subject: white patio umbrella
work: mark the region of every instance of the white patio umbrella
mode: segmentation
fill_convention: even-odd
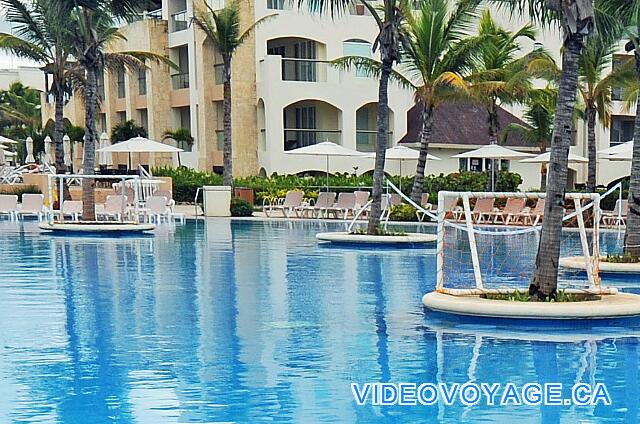
[[[99,164],[109,166],[113,165],[112,156],[110,152],[99,151]],[[100,137],[99,149],[103,149],[109,147],[109,137],[104,131]]]
[[[19,142],[8,138],[3,136],[0,136],[0,143],[5,144],[11,144],[15,145],[19,144]]]
[[[52,160],[51,153],[51,144],[52,140],[50,136],[46,136],[44,140],[44,151],[43,162],[47,164],[51,164]]]
[[[494,165],[493,161],[496,159],[501,160],[516,160],[534,156],[534,155],[514,150],[495,144],[490,144],[477,149],[452,156],[455,158],[473,158],[490,159],[492,170]],[[491,171],[491,186],[493,192],[495,189],[494,173]]]
[[[289,151],[288,154],[301,155],[325,156],[326,160],[326,174],[327,192],[329,188],[329,158],[333,156],[341,156],[345,157],[352,156],[365,156],[367,154],[346,148],[333,142],[326,141],[323,142]]]
[[[120,142],[107,147],[98,149],[98,152],[111,153],[129,153],[129,169],[131,166],[131,153],[179,153],[184,151],[182,149],[165,144],[141,137],[136,137],[126,141]]]
[[[72,167],[71,145],[71,141],[69,136],[65,134],[63,137],[63,141],[64,161],[64,165],[68,167]]]
[[[35,158],[33,154],[33,140],[31,137],[27,137],[26,142],[26,147],[27,155],[25,161],[27,163],[33,163],[35,162]]]
[[[525,163],[546,163],[550,162],[550,152],[546,152],[537,156],[521,160],[518,162]],[[588,163],[589,161],[588,159],[576,154],[569,152],[568,163]]]
[[[418,160],[419,156],[419,151],[414,149],[409,148],[405,146],[395,146],[386,150],[385,157],[388,160],[395,160],[399,161],[400,185],[400,191],[402,188],[402,178],[403,174],[402,172],[403,162],[410,160]],[[427,153],[427,160],[442,160],[437,157]],[[375,154],[369,154],[368,157],[375,158]]]
[[[616,159],[615,157],[619,155],[623,157],[627,157],[631,158],[633,150],[633,140],[626,142],[609,148],[598,151],[598,154],[602,156],[606,159]],[[624,159],[618,159],[621,160],[626,160]]]

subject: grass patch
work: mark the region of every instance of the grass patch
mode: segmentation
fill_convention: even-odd
[[[624,255],[609,255],[608,254],[606,258],[601,258],[601,261],[611,263],[640,263],[640,258],[632,256],[627,254],[622,254]]]
[[[555,298],[550,298],[544,302],[556,303],[579,302],[599,300],[600,296],[590,294],[572,293],[567,293],[563,290],[559,290]],[[490,300],[500,300],[518,302],[528,302],[532,301],[528,292],[523,292],[516,290],[511,293],[490,293],[479,296],[482,298]]]

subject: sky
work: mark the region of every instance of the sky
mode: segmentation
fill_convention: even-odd
[[[34,63],[23,59],[20,59],[2,52],[0,52],[0,69],[10,69],[15,68],[19,66],[34,66]],[[4,10],[0,9],[0,32],[7,33],[11,31],[11,27],[8,22],[4,19]]]

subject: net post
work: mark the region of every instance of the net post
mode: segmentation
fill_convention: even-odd
[[[442,290],[444,286],[444,234],[445,226],[444,222],[446,211],[444,210],[445,200],[447,193],[442,191],[438,192],[438,207],[437,214],[438,218],[437,225],[437,250],[436,255],[437,263],[436,290]]]
[[[136,187],[134,191],[134,212],[135,216],[134,221],[137,224],[139,224],[139,214],[138,209],[139,195],[139,191],[141,187],[141,181],[138,177],[135,182],[136,183]]]
[[[51,175],[49,173],[47,180],[47,187],[49,203],[49,212],[53,223],[54,208],[53,207],[53,199]],[[61,211],[61,217],[62,215],[62,209]]]
[[[469,193],[465,193],[462,195],[463,199],[463,204],[469,242],[474,273],[476,288],[483,289],[483,285],[475,237],[469,199]]]
[[[62,212],[62,207],[64,200],[64,179],[61,175],[59,178],[59,191],[58,195],[59,201],[59,208],[61,212],[61,221],[65,221],[64,220]]]
[[[582,208],[582,204],[581,203],[582,197],[578,196],[572,196],[574,201],[581,243],[582,250],[589,283],[592,288],[596,285],[594,277],[594,271],[592,267],[592,261],[590,257],[589,247],[586,234],[586,230]]]
[[[601,286],[600,267],[600,252],[599,247],[600,225],[601,214],[600,203],[601,198],[600,194],[594,194],[596,195],[592,198],[594,211],[593,237],[592,268],[594,275],[594,284],[599,290]]]

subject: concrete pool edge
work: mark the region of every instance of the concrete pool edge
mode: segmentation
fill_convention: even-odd
[[[523,302],[483,299],[476,295],[472,296],[458,296],[436,292],[431,292],[424,295],[422,299],[424,306],[433,311],[458,315],[492,318],[504,318],[542,320],[584,320],[597,319],[628,318],[640,316],[640,295],[636,295],[627,293],[605,294],[598,300],[578,302]]]
[[[392,236],[376,235],[368,235],[354,234],[346,232],[325,232],[316,234],[316,240],[323,242],[338,243],[361,244],[403,245],[433,243],[437,240],[437,236],[433,234],[413,233],[408,233],[405,235]]]
[[[42,223],[37,226],[42,230],[54,232],[83,233],[103,234],[116,233],[136,233],[150,231],[154,230],[157,227],[153,224],[142,224],[128,223],[116,224],[112,223],[108,224],[102,223],[84,223],[80,224],[76,223],[55,223],[51,224],[47,223]]]
[[[601,260],[599,263],[600,272],[608,273],[631,274],[640,274],[640,263],[620,263],[606,262]],[[576,270],[586,271],[584,260],[584,256],[575,256],[573,257],[564,257],[559,259],[559,266],[565,268]]]

